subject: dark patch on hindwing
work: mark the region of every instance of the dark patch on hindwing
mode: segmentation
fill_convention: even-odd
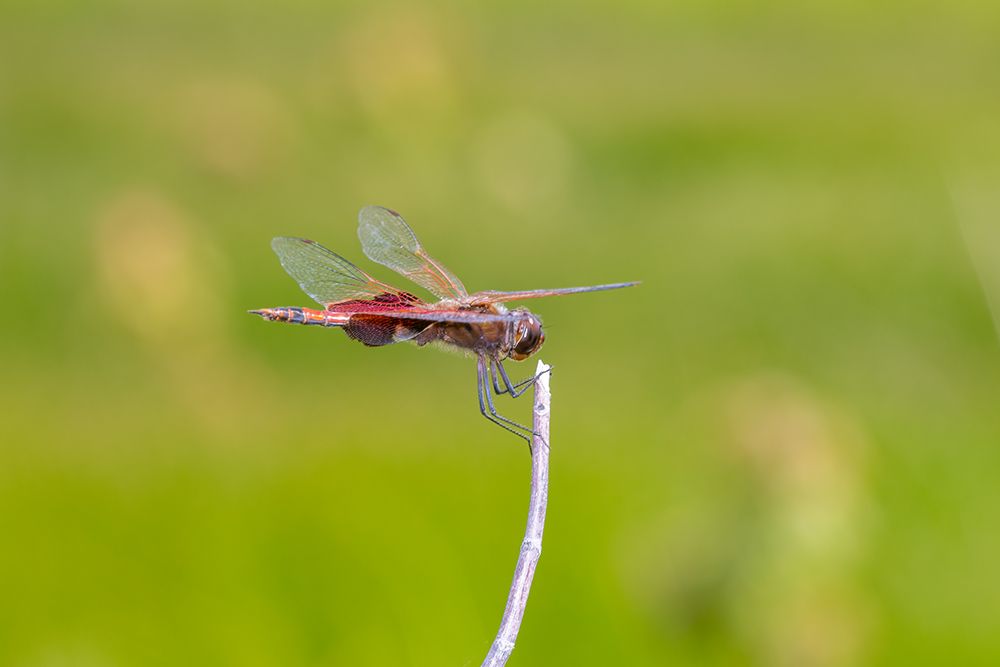
[[[353,315],[343,329],[349,337],[362,343],[367,346],[382,346],[412,339],[433,323],[422,320],[408,320],[369,314]]]

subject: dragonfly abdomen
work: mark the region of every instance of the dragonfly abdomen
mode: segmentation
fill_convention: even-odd
[[[277,307],[248,311],[251,313],[256,314],[268,320],[308,325],[314,325],[332,327],[344,326],[350,320],[350,315],[346,313],[338,313],[298,307]]]

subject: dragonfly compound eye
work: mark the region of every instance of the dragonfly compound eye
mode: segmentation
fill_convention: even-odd
[[[544,341],[544,334],[542,330],[541,323],[535,316],[528,319],[521,320],[518,324],[515,340],[515,344],[510,356],[517,361],[524,360],[536,352],[541,346]]]

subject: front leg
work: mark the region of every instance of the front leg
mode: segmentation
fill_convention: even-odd
[[[535,375],[524,380],[516,384],[512,383],[503,366],[499,359],[491,359],[489,367],[496,395],[509,393],[512,398],[517,398],[526,392],[537,381],[541,374]],[[498,380],[498,375],[503,381],[505,388],[500,388]],[[542,373],[551,372],[551,367],[550,367]]]
[[[488,363],[485,357],[479,356],[477,363],[477,385],[478,397],[481,414],[490,421],[524,439],[528,442],[530,448],[531,440],[528,434],[536,435],[533,430],[498,414],[494,405],[487,377],[488,371]]]

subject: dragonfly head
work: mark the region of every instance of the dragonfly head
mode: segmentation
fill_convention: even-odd
[[[514,342],[509,356],[516,361],[522,361],[535,353],[542,346],[545,337],[540,319],[536,315],[524,310],[523,315],[517,322],[514,331]]]

